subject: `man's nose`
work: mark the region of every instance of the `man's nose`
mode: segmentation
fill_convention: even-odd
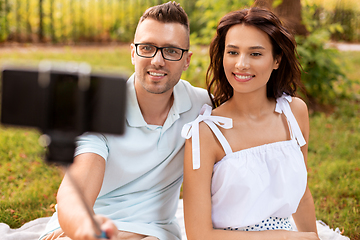
[[[165,60],[162,55],[160,48],[152,59],[151,63],[154,65],[159,66],[164,66],[165,64]]]

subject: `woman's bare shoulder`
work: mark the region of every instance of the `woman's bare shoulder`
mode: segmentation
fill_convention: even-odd
[[[301,99],[297,97],[293,97],[292,100],[292,102],[290,104],[291,109],[299,125],[304,136],[306,141],[308,140],[309,130],[309,119],[308,108],[305,102]]]
[[[308,114],[308,108],[306,103],[300,98],[296,97],[292,97],[292,101],[290,102],[290,106],[292,111],[296,118],[298,116],[300,117],[306,114],[307,116]]]

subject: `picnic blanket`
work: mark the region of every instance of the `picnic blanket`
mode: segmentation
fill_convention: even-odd
[[[39,218],[24,224],[23,226],[17,229],[11,229],[8,225],[4,223],[0,223],[0,240],[38,240],[39,237],[44,230],[46,225],[50,218],[49,216],[44,218]],[[319,220],[317,222],[317,226],[319,237],[323,240],[350,240],[347,236],[342,236],[339,229],[337,228],[334,230],[329,228],[326,224]],[[183,209],[183,204],[182,199],[180,199],[176,215],[178,219],[180,227],[182,232],[183,240],[187,240],[185,232],[184,218]]]

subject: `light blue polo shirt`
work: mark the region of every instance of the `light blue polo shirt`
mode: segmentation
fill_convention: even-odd
[[[75,155],[91,152],[102,156],[106,162],[106,169],[102,187],[94,206],[94,213],[104,215],[113,220],[119,230],[154,236],[162,240],[177,240],[181,239],[180,229],[175,217],[183,175],[184,140],[180,135],[183,125],[196,119],[203,104],[211,104],[206,90],[191,86],[187,81],[180,80],[174,88],[174,103],[163,126],[148,125],[143,118],[137,100],[134,85],[134,75],[129,78],[127,84],[128,92],[125,133],[121,136],[88,133],[81,136],[77,142],[78,146]],[[56,212],[47,226],[45,234],[59,228]]]

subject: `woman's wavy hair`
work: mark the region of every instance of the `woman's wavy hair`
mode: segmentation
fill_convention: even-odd
[[[273,71],[267,84],[267,98],[276,98],[280,97],[285,93],[294,97],[298,86],[302,89],[301,76],[301,67],[297,58],[296,43],[294,37],[282,24],[278,17],[269,10],[254,7],[252,8],[231,12],[224,16],[220,21],[217,28],[217,33],[210,46],[210,64],[207,71],[206,77],[207,89],[213,103],[214,107],[218,107],[233,96],[233,88],[229,83],[224,72],[223,61],[225,45],[225,41],[228,30],[233,26],[239,24],[244,24],[247,26],[253,26],[266,33],[271,40],[273,57],[281,56],[281,61],[279,67]]]

